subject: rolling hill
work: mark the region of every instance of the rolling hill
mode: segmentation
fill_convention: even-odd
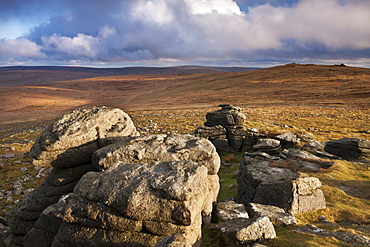
[[[162,67],[134,67],[112,68],[99,68],[83,67],[61,66],[8,66],[4,67],[0,67],[0,87],[7,86],[19,86],[37,84],[41,84],[59,81],[88,78],[117,75],[129,75],[152,74],[184,74],[213,73],[230,72],[249,71],[258,69],[259,68],[237,67],[218,67],[196,66],[184,66]]]
[[[52,70],[43,71],[37,70],[37,76],[33,79],[28,78],[22,83],[22,71],[0,71],[0,78],[11,77],[8,73],[13,72],[12,82],[1,79],[3,85],[0,89],[0,99],[3,103],[0,109],[2,117],[2,122],[16,122],[42,118],[59,116],[73,109],[83,105],[104,105],[118,107],[127,111],[158,109],[175,109],[208,107],[217,105],[221,103],[229,103],[243,106],[260,105],[297,105],[301,104],[310,105],[369,108],[370,104],[370,69],[363,68],[339,66],[307,65],[291,64],[269,68],[242,72],[194,73],[184,74],[174,73],[158,74],[133,74],[127,75],[91,76],[90,72],[74,72],[87,77],[75,79],[73,72],[59,71],[54,75]],[[185,69],[203,71],[197,67]],[[62,77],[59,73],[64,73]]]

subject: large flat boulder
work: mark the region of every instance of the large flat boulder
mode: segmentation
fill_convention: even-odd
[[[121,161],[127,163],[134,163],[160,161],[171,161],[190,160],[205,165],[208,170],[208,174],[213,175],[217,174],[220,167],[220,159],[213,144],[208,140],[190,135],[168,135],[163,134],[159,135],[156,135],[133,137],[126,138],[125,140],[109,145],[98,150],[94,154],[92,160],[95,167],[101,170],[105,170],[116,161]]]
[[[288,213],[286,213],[284,209],[275,206],[256,203],[250,203],[248,207],[248,212],[250,213],[251,217],[260,217],[267,216],[270,220],[272,222],[278,223],[284,225],[293,225],[297,224],[297,222],[295,218],[292,214]]]
[[[324,150],[329,153],[333,154],[345,159],[357,159],[361,157],[362,156],[369,158],[370,158],[370,141],[365,139],[353,138],[341,138],[343,139],[329,141],[327,142],[326,143]]]
[[[226,246],[245,246],[256,242],[275,238],[276,234],[274,227],[268,217],[257,217],[259,218],[245,219],[240,218],[227,221],[210,227],[214,234],[219,236]]]
[[[42,132],[31,149],[30,154],[34,165],[42,166],[69,167],[82,163],[89,162],[94,151],[108,144],[116,141],[124,136],[135,136],[139,135],[131,119],[126,113],[119,109],[106,107],[91,107],[83,107],[63,116],[48,127]]]
[[[322,183],[316,177],[301,177],[296,173],[287,168],[272,166],[270,165],[274,162],[278,162],[272,160],[256,158],[252,158],[247,155],[243,155],[243,160],[240,165],[238,180],[238,202],[245,204],[247,207],[249,203],[256,203],[276,206],[282,208],[287,212],[294,214],[325,208],[326,204],[324,195],[320,188]]]

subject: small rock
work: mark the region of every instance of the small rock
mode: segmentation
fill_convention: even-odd
[[[241,218],[237,219],[233,219],[210,227],[211,231],[215,232],[218,235],[227,242],[235,242],[236,244],[235,246],[245,245],[255,243],[255,242],[267,239],[272,239],[276,237],[276,233],[273,225],[268,217],[258,217],[260,218],[246,219]]]
[[[6,154],[2,155],[3,158],[7,159],[15,157],[15,154],[11,153]]]
[[[276,156],[273,156],[261,151],[256,151],[258,152],[254,152],[250,153],[246,152],[242,155],[245,155],[253,158],[256,157],[260,157],[273,160],[279,160],[280,158]]]
[[[321,159],[321,158],[308,152],[303,150],[295,149],[292,148],[287,150],[285,149],[283,152],[284,155],[289,158],[293,158],[308,159],[313,159],[317,160]]]
[[[286,133],[281,134],[275,137],[275,138],[279,140],[285,145],[293,146],[297,145],[300,141],[298,137],[294,134],[290,132],[286,132]]]
[[[217,217],[219,220],[224,222],[232,219],[239,218],[249,218],[249,216],[243,204],[239,204],[233,201],[229,201],[225,202],[221,202],[217,203],[216,210]]]
[[[319,216],[318,217],[318,223],[323,224],[327,224],[334,225],[334,223],[331,223],[325,216],[321,215]]]
[[[28,168],[26,167],[21,167],[20,170],[21,171],[23,172],[28,170]]]
[[[317,150],[323,150],[325,146],[325,144],[326,143],[313,140],[311,140],[309,141],[303,145],[302,149],[307,149],[316,151]]]
[[[288,213],[286,213],[284,209],[275,206],[256,203],[250,203],[249,206],[248,210],[251,216],[254,217],[258,217],[267,216],[272,222],[276,222],[281,224],[284,225],[293,225],[297,224],[297,222],[295,218],[292,214]]]
[[[255,128],[248,128],[247,130],[250,132],[254,133],[258,133],[259,131],[259,129]]]

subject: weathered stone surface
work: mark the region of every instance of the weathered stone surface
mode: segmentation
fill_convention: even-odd
[[[179,234],[177,233],[162,239],[157,242],[154,247],[192,247],[192,245],[188,245],[190,244],[186,243],[186,240],[183,234]]]
[[[228,201],[226,202],[218,202],[216,206],[215,210],[217,217],[217,219],[224,222],[232,219],[239,218],[249,218],[249,216],[244,205],[242,204],[237,203],[233,201]]]
[[[236,151],[234,149],[234,148],[229,145],[229,142],[227,138],[223,139],[216,139],[212,140],[213,145],[216,147],[217,152],[222,153],[228,153]]]
[[[289,182],[298,176],[297,173],[293,172],[287,168],[269,167],[270,162],[269,160],[253,159],[243,154],[243,160],[240,165],[239,171],[238,182],[238,198],[237,202],[244,203],[242,204],[247,205],[251,202],[256,202],[258,201],[253,201],[256,193],[257,189],[261,183],[266,182],[264,183],[279,181],[284,184],[285,180]],[[278,192],[272,199],[276,198],[280,202],[282,198],[281,192]],[[272,202],[268,204],[273,205]],[[263,204],[267,203],[261,202]]]
[[[326,144],[324,142],[320,142],[315,140],[311,140],[309,141],[302,146],[302,149],[306,150],[308,150],[306,149],[315,151],[320,150],[324,150]]]
[[[236,219],[230,220],[213,226],[209,228],[223,239],[225,243],[234,244],[234,246],[238,246],[247,245],[259,241],[268,239],[272,239],[276,237],[276,233],[273,225],[268,217],[258,217],[260,218],[246,219]]]
[[[207,121],[204,125],[210,127],[218,125],[225,126],[223,127],[230,126],[241,125],[246,120],[246,116],[245,115],[241,113],[241,108],[227,104],[221,104],[223,105],[218,105],[223,108],[222,109],[207,113],[206,117]]]
[[[158,240],[176,233],[182,234],[190,245],[194,244],[200,240],[201,235],[202,213],[210,214],[212,210],[212,204],[216,199],[219,190],[218,175],[208,175],[208,169],[203,165],[190,161],[174,161],[170,162],[137,163],[133,164],[116,162],[103,172],[90,172],[84,175],[75,188],[73,193],[63,196],[56,205],[56,214],[64,222],[52,246],[66,246],[76,244],[84,246],[93,243],[91,239],[82,235],[88,234],[102,246],[149,246],[153,246]],[[101,240],[100,237],[113,237],[112,243],[109,239]],[[134,241],[134,237],[145,238],[146,242],[142,239]],[[78,231],[73,233],[71,229]]]
[[[246,152],[242,155],[245,155],[253,158],[258,157],[259,157],[272,160],[279,160],[280,158],[276,156],[268,155],[270,154],[260,151],[256,151],[258,152],[254,152],[250,153]]]
[[[96,170],[91,164],[92,153],[99,148],[130,135],[133,136],[139,135],[129,116],[121,110],[107,107],[83,107],[63,116],[52,124],[41,133],[35,142],[30,152],[34,165],[47,166],[54,166],[48,178],[43,182],[41,186],[28,195],[12,212],[9,218],[11,233],[19,237],[10,239],[20,239],[20,236],[25,235],[33,228],[26,239],[30,244],[37,245],[34,239],[43,239],[42,242],[47,242],[47,239],[52,239],[52,234],[48,230],[34,224],[40,221],[47,216],[43,215],[39,218],[41,212],[51,205],[57,202],[61,196],[72,191],[79,180],[86,172]],[[9,245],[14,244],[11,240]]]
[[[52,245],[54,238],[58,231],[63,221],[55,216],[55,204],[46,208],[42,213],[37,221],[35,225],[26,235],[23,240],[23,246],[28,247],[48,247]]]
[[[248,211],[252,218],[253,217],[258,217],[267,216],[270,220],[270,221],[278,223],[284,225],[293,225],[297,224],[295,217],[291,214],[284,211],[284,209],[275,206],[256,203],[250,203],[248,207]]]
[[[85,164],[80,167],[76,167],[70,168],[71,170],[64,168],[54,168],[49,177],[35,190],[31,193],[14,209],[9,217],[9,221],[11,228],[11,232],[14,234],[25,235],[32,229],[42,213],[48,206],[56,203],[62,195],[72,192],[80,177],[87,171],[93,170],[93,166],[90,164]],[[34,230],[32,234],[40,233],[40,230]],[[71,174],[70,177],[67,175]]]
[[[110,165],[116,161],[121,161],[127,163],[134,163],[158,161],[170,161],[191,160],[197,162],[206,166],[210,175],[216,175],[220,166],[220,159],[215,148],[209,140],[188,135],[163,135],[156,135],[136,137],[126,138],[126,140],[109,145],[96,151],[93,156],[93,164],[98,168],[102,170],[107,169]]]
[[[208,184],[208,194],[207,194],[203,204],[202,215],[204,217],[211,216],[211,214],[213,210],[213,205],[217,200],[220,188],[220,184],[218,175],[209,175],[207,176]]]
[[[244,154],[243,159],[240,165],[238,180],[238,202],[247,205],[252,202],[276,206],[282,208],[287,212],[294,214],[304,212],[325,208],[325,198],[320,188],[321,184],[319,180],[313,177],[303,178],[299,178],[297,173],[293,172],[287,168],[273,167],[269,166],[272,161],[251,158]]]
[[[298,228],[293,231],[296,231],[305,233],[314,234],[323,237],[333,237],[339,240],[353,245],[362,246],[370,246],[370,239],[364,236],[359,235],[345,232],[339,232],[341,231],[336,232],[332,231],[327,231],[317,227],[318,226],[308,224],[306,225]]]
[[[115,141],[123,136],[136,136],[138,133],[129,116],[121,110],[116,108],[102,107],[83,107],[64,116],[52,124],[42,132],[31,149],[30,154],[35,165],[43,166],[68,167],[87,162],[89,162],[93,152],[99,148]]]
[[[202,126],[197,128],[194,133],[196,136],[204,138],[211,140],[218,139],[225,139],[226,137],[226,130],[223,126],[219,125],[218,125],[210,127],[204,126]]]
[[[366,157],[370,157],[370,142],[369,140],[354,138],[343,138],[343,139],[328,141],[325,146],[325,151],[338,156],[345,159],[357,159],[361,157],[362,156]]]
[[[82,246],[117,247],[136,247],[140,246],[145,247],[151,247],[155,245],[162,237],[146,233],[138,232],[130,232],[112,231],[73,224],[63,223],[58,232],[52,245],[52,247]]]
[[[275,137],[278,140],[284,145],[291,146],[296,146],[300,141],[298,137],[294,134],[290,132],[286,132],[284,133],[279,135]]]
[[[117,214],[114,210],[103,203],[99,202],[89,201],[84,199],[76,194],[72,193],[66,195],[62,197],[56,205],[55,215],[64,221],[68,223],[79,224],[87,227],[91,227],[119,231],[141,231],[143,228],[143,222],[135,220],[125,218],[121,215]]]
[[[321,189],[318,189],[321,187],[321,183],[318,178],[310,177],[304,178],[298,178],[294,180],[293,187],[293,198],[289,212],[293,214],[307,212],[311,211],[325,208],[326,204],[324,195]]]
[[[96,170],[92,165],[91,163],[86,163],[73,167],[63,168],[57,167],[53,168],[50,174],[46,179],[50,185],[55,186],[61,186],[72,182],[77,181],[87,172]]]
[[[265,152],[270,154],[277,153],[281,147],[281,144],[279,140],[265,138],[263,139],[258,139],[257,143],[253,146],[254,149]]]
[[[287,158],[291,158],[308,159],[312,159],[317,160],[321,159],[321,158],[315,155],[303,150],[290,148],[291,149],[285,149],[283,152],[283,153]]]
[[[123,215],[136,220],[150,220],[160,222],[169,222],[182,225],[189,225],[196,216],[196,211],[191,210],[193,206],[183,202],[188,201],[192,201],[201,207],[205,197],[208,193],[207,167],[191,162],[183,162],[158,162],[138,164],[126,164],[122,162],[115,163],[107,170],[103,173],[87,173],[81,180],[73,192],[91,201],[100,201],[113,208]]]

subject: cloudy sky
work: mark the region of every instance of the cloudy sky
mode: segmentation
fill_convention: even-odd
[[[295,62],[299,63],[336,64],[342,63],[355,66],[370,67],[370,0],[218,0],[36,0],[0,0],[0,66],[13,65],[76,65],[108,67],[146,65],[144,66],[166,66],[191,64],[223,66],[255,66],[264,67]]]

